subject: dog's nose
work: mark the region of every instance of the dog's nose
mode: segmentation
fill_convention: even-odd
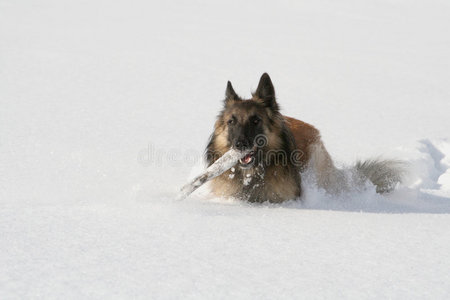
[[[244,139],[241,139],[236,141],[234,146],[235,146],[236,149],[240,150],[244,150],[249,148],[249,144],[248,140]]]

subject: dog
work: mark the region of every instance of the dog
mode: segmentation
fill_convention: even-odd
[[[279,203],[287,200],[300,199],[302,195],[302,176],[307,170],[311,170],[314,175],[318,187],[331,194],[338,194],[351,188],[351,182],[356,181],[362,185],[367,179],[374,184],[378,193],[391,192],[402,179],[403,169],[401,162],[393,160],[371,160],[356,163],[350,180],[343,170],[336,168],[321,139],[320,132],[312,125],[290,117],[282,115],[276,99],[274,86],[268,74],[264,73],[261,77],[256,90],[250,99],[243,99],[236,94],[230,81],[227,84],[223,109],[218,116],[205,151],[205,159],[209,166],[225,153],[232,148],[242,151],[245,156],[233,167],[211,181],[212,192],[217,196],[232,197],[252,202],[268,202]]]

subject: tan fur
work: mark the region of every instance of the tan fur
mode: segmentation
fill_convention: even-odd
[[[301,158],[303,166],[306,167],[309,161],[310,156],[312,151],[311,146],[315,143],[320,141],[320,132],[316,128],[309,124],[299,120],[290,117],[284,116],[286,123],[290,129],[294,137],[296,143],[297,149],[301,151],[303,154],[302,158]]]
[[[228,140],[228,134],[222,120],[218,120],[215,125],[215,129],[214,134],[216,137],[214,145],[215,147],[215,151],[218,151],[217,155],[220,156],[224,154],[225,152],[229,150],[228,143],[227,138]]]
[[[327,192],[335,194],[345,190],[347,190],[347,184],[344,176],[340,170],[336,168],[331,157],[325,147],[321,139],[320,132],[316,128],[309,124],[293,118],[285,116],[288,125],[292,132],[295,139],[297,148],[305,154],[301,157],[305,167],[303,169],[309,168],[315,175],[318,187],[325,189]]]

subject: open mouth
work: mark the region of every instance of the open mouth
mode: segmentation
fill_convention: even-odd
[[[253,163],[255,159],[254,155],[254,151],[251,151],[251,152],[244,156],[243,158],[239,159],[239,161],[241,165],[241,167],[248,167]]]

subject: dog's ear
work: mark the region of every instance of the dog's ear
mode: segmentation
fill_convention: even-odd
[[[234,90],[230,81],[228,81],[227,84],[225,95],[226,96],[225,101],[225,103],[227,103],[231,100],[241,100],[239,96],[238,96]]]
[[[264,103],[265,106],[275,111],[279,110],[275,95],[275,90],[271,80],[268,74],[264,73],[261,77],[257,88],[253,95]]]

